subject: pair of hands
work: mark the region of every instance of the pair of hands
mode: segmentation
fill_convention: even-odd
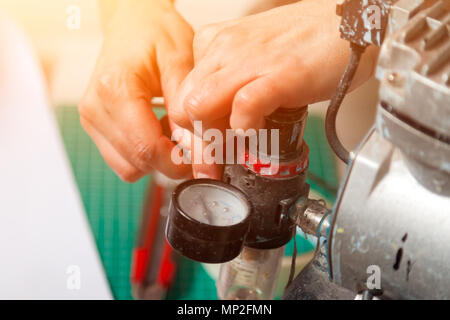
[[[108,23],[103,48],[84,98],[79,107],[82,125],[97,145],[104,159],[123,180],[132,183],[155,169],[172,178],[189,177],[192,173],[191,165],[175,165],[170,158],[175,144],[163,135],[162,128],[151,107],[151,97],[164,96],[172,130],[179,126],[191,129],[193,121],[201,120],[205,128],[261,129],[264,125],[264,118],[280,107],[298,107],[327,99],[331,97],[344,70],[350,53],[348,44],[339,37],[339,18],[335,15],[335,0],[306,0],[243,18],[207,26],[194,33],[169,0],[117,0],[116,10]],[[376,50],[367,50],[354,81],[354,87],[368,79],[373,71],[376,59]],[[220,178],[220,169],[214,165],[194,165],[194,176]]]

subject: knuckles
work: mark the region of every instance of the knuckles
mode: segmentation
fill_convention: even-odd
[[[251,102],[252,102],[249,96],[246,92],[241,90],[237,92],[234,98],[234,103],[233,108],[235,108],[243,111],[255,112],[258,110],[254,110],[253,111],[254,107]]]
[[[83,120],[93,121],[95,118],[95,114],[96,114],[94,105],[95,105],[91,100],[86,97],[80,102],[80,103],[78,107],[78,111],[82,121],[81,122],[82,125],[84,129],[85,127],[85,123]]]
[[[193,43],[194,57],[202,57],[208,52],[215,48],[219,46],[233,48],[233,42],[236,38],[236,34],[235,30],[231,27],[222,25],[221,22],[217,24],[213,24],[202,27],[195,33]]]
[[[131,167],[121,168],[117,170],[116,171],[117,176],[118,175],[120,179],[127,183],[132,183],[136,182],[142,178],[143,174],[138,170],[137,169],[130,166]]]
[[[80,123],[83,129],[87,132],[89,131],[89,122],[86,117],[85,117],[81,115],[80,118]]]
[[[78,107],[79,113],[81,117],[91,121],[95,121],[95,115],[99,113],[99,109],[110,105],[112,101],[117,100],[113,97],[118,94],[117,80],[114,80],[113,74],[109,73],[102,73],[93,80]]]
[[[202,27],[194,34],[194,38],[193,42],[194,48],[200,48],[210,43],[215,37],[218,31],[218,27],[216,25],[212,24],[213,25],[207,25]]]
[[[151,164],[155,157],[156,148],[154,144],[144,142],[138,139],[131,139],[133,153],[132,157],[134,158],[134,162],[137,167],[144,172],[148,172],[152,170]]]
[[[190,114],[188,115],[194,118],[191,120],[199,120],[201,114],[200,112],[202,109],[202,102],[200,98],[195,94],[193,93],[194,94],[189,94],[184,100],[183,104],[183,108]]]
[[[190,125],[190,121],[186,114],[184,113],[176,112],[172,110],[169,107],[168,111],[168,115],[171,121],[172,121],[179,126],[185,128],[189,126]]]
[[[97,77],[93,85],[93,94],[95,94],[105,107],[109,107],[113,105],[125,97],[129,95],[130,80],[130,76],[125,74],[118,70],[107,70],[100,73]]]

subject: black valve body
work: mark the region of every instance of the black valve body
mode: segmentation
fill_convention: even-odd
[[[307,198],[310,187],[306,184],[308,148],[303,141],[303,136],[306,124],[307,107],[297,109],[280,109],[266,119],[266,127],[269,131],[275,129],[279,129],[279,154],[276,159],[281,166],[288,164],[302,163],[306,164],[302,170],[295,174],[291,174],[284,177],[263,175],[245,165],[227,165],[224,172],[224,181],[236,187],[244,192],[252,204],[254,210],[250,222],[250,227],[245,242],[246,246],[258,249],[271,249],[278,248],[289,242],[295,232],[295,223],[289,215],[290,209],[297,200],[302,197]],[[269,157],[275,157],[269,153],[272,148],[268,145]]]

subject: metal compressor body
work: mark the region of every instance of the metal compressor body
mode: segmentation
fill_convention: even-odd
[[[355,292],[372,289],[368,279],[374,270],[379,270],[381,297],[395,299],[450,299],[450,36],[450,1],[436,1],[431,7],[424,1],[399,1],[391,10],[390,28],[395,31],[384,41],[377,69],[377,77],[381,81],[380,100],[377,117],[376,128],[370,132],[357,151],[349,168],[334,210],[333,220],[328,237],[328,253],[330,274],[334,282]]]

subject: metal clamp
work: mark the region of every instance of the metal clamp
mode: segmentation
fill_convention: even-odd
[[[330,226],[331,211],[328,209],[324,200],[318,200],[308,199],[308,200],[296,203],[296,216],[295,220],[298,227],[299,227],[306,233],[311,235],[318,236],[326,237],[327,230]]]

